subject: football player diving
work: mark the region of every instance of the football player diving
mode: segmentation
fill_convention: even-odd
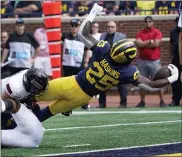
[[[2,97],[1,104],[1,130],[2,128],[1,137],[1,145],[7,147],[37,147],[40,143],[42,139],[44,132],[44,128],[41,123],[37,118],[21,101],[30,95],[40,94],[47,89],[48,83],[48,78],[44,71],[40,69],[36,68],[32,68],[27,70],[24,70],[16,74],[1,80],[2,89],[1,92]],[[7,123],[11,123],[9,128],[5,125],[10,125]]]
[[[53,80],[49,81],[49,87],[45,92],[40,95],[36,95],[35,98],[36,101],[54,101],[41,111],[37,115],[40,121],[43,121],[56,114],[72,110],[83,105],[88,103],[94,95],[96,95],[113,87],[122,84],[132,84],[148,91],[153,92],[172,83],[176,81],[178,77],[178,69],[173,65],[168,65],[169,70],[172,72],[170,77],[154,81],[152,81],[140,75],[140,73],[135,65],[130,65],[132,61],[136,58],[137,53],[137,49],[135,45],[132,41],[126,40],[121,40],[115,43],[114,43],[112,47],[105,41],[98,41],[89,34],[90,30],[90,26],[96,16],[102,13],[103,8],[97,4],[95,4],[89,14],[82,23],[79,30],[78,35],[80,40],[90,49],[95,53],[107,52],[104,55],[96,60],[87,67],[74,76],[58,78]]]

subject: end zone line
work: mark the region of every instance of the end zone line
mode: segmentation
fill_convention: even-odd
[[[62,146],[65,147],[75,147],[88,146],[92,144],[81,144],[79,145],[74,145]]]
[[[177,123],[182,121],[180,120],[177,120],[173,121],[166,121],[150,122],[136,123],[132,123],[118,124],[104,125],[92,126],[88,126],[72,127],[59,128],[45,129],[45,131],[52,131],[67,130],[81,129],[96,128],[111,127],[120,126],[124,126],[139,125],[144,125],[159,124],[173,123]]]
[[[87,153],[102,152],[106,151],[119,150],[129,149],[136,148],[142,148],[149,147],[162,146],[176,144],[182,144],[182,142],[172,142],[174,143],[169,143],[155,144],[151,145],[139,146],[123,147],[119,148],[102,149],[98,150],[85,151],[81,152],[75,152],[63,153],[51,154],[37,155],[38,156],[53,156],[66,155],[71,154],[69,155],[82,154]]]
[[[148,111],[144,110],[140,111],[96,111],[89,110],[87,111],[73,111],[73,115],[85,115],[90,114],[88,115],[93,114],[156,114],[163,113],[165,114],[180,113],[181,115],[182,111],[180,110],[168,110],[164,111],[164,110],[159,111],[161,110],[155,111]],[[61,115],[63,114],[58,114]]]

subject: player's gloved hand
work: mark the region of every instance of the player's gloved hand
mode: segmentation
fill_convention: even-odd
[[[71,111],[63,112],[62,115],[67,116],[71,116],[72,114],[72,109]]]
[[[177,68],[177,67],[172,64],[169,64],[168,67],[169,71],[170,69],[171,75],[171,76],[167,78],[170,83],[172,83],[176,81],[177,81],[177,80],[179,76],[179,72]]]
[[[90,14],[96,14],[97,16],[105,13],[101,12],[103,11],[103,7],[98,5],[96,2],[90,12]]]

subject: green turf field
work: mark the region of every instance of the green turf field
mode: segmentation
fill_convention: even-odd
[[[134,108],[118,109],[114,108],[100,109],[91,109],[90,111],[76,110],[72,113],[74,114],[70,117],[66,117],[62,115],[58,115],[49,119],[45,122],[43,124],[46,130],[42,142],[38,148],[31,149],[15,148],[6,148],[1,150],[1,156],[30,156],[52,154],[57,154],[73,152],[97,150],[100,149],[106,149],[126,147],[139,146],[152,145],[157,144],[170,143],[181,142],[181,109],[182,108],[178,107],[166,108],[150,108],[138,109]],[[24,140],[22,139],[16,139],[19,140]]]

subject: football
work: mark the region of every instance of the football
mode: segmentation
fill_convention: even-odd
[[[171,76],[171,73],[167,66],[164,66],[158,70],[155,75],[153,79],[154,81],[157,80],[167,78]]]

